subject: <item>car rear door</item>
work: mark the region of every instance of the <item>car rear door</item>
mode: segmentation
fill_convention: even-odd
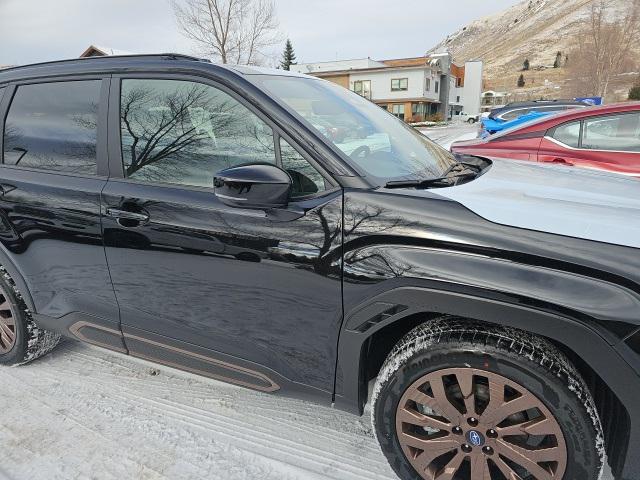
[[[123,349],[119,328],[118,310],[105,258],[100,219],[100,194],[108,175],[108,161],[106,153],[106,132],[107,106],[110,78],[101,75],[27,80],[13,83],[7,87],[0,109],[0,118],[5,118],[0,149],[3,158],[0,168],[0,239],[4,256],[21,272],[34,303],[38,319],[47,327],[61,331],[68,329],[87,340],[117,349]],[[83,328],[87,321],[98,325],[101,330]]]
[[[542,140],[538,152],[538,161],[545,163],[549,163],[567,166],[572,166],[577,163],[579,164],[584,157],[584,153],[579,149],[580,143],[581,127],[582,125],[580,120],[576,120],[561,124],[548,131]]]
[[[103,193],[106,253],[120,309],[126,345],[133,355],[265,391],[277,390],[290,381],[314,386],[330,394],[333,384],[338,329],[342,313],[340,263],[342,191],[314,162],[238,94],[221,85],[198,78],[152,74],[114,77],[110,106],[111,159],[112,175]],[[267,211],[236,208],[222,204],[213,193],[213,176],[221,169],[248,162],[266,162],[280,165],[291,173],[296,187],[295,197],[287,209]]]

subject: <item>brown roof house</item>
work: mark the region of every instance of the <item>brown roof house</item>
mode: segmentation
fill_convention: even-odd
[[[473,61],[460,65],[455,64],[447,51],[420,57],[393,59],[377,61],[370,58],[312,63],[302,63],[290,66],[292,70],[326,79],[353,91],[370,100],[407,122],[418,122],[433,116],[449,119],[462,112],[472,115],[480,114],[480,99],[482,91],[482,75],[483,65],[481,61]]]
[[[91,45],[80,55],[80,59],[81,58],[104,56],[132,55],[134,53],[128,51],[120,50],[102,46]]]

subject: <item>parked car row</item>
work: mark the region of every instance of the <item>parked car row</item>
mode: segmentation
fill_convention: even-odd
[[[21,67],[0,71],[0,365],[20,365],[50,352],[62,336],[269,394],[303,398],[361,415],[370,403],[374,433],[393,470],[402,480],[599,480],[606,454],[617,480],[636,480],[640,468],[640,354],[640,182],[623,176],[499,159],[500,145],[510,145],[503,157],[578,164],[584,150],[595,156],[590,164],[636,173],[630,162],[609,160],[614,148],[635,156],[639,116],[634,110],[575,110],[473,143],[457,145],[451,153],[356,93],[318,78],[283,71],[212,63],[179,54],[92,58]]]
[[[507,130],[544,116],[555,114],[564,111],[588,107],[590,104],[581,101],[567,100],[537,100],[539,101],[516,102],[510,103],[503,107],[492,110],[486,117],[481,120],[481,129],[479,135],[480,138],[484,138],[501,131]]]
[[[640,178],[640,103],[631,102],[624,104],[583,108],[575,108],[553,115],[545,115],[484,138],[454,143],[450,149],[455,153],[479,156],[483,157],[533,161],[601,170]]]

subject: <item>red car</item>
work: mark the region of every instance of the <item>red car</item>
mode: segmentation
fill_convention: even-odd
[[[483,139],[455,142],[451,147],[451,152],[493,158],[536,161],[601,170],[626,175],[640,177],[640,103],[621,104],[572,110],[551,116],[544,117]]]

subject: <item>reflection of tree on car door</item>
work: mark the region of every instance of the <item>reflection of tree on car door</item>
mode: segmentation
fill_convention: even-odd
[[[210,179],[197,179],[197,172],[206,169],[212,173],[231,166],[252,161],[273,161],[273,135],[256,117],[244,115],[242,105],[223,91],[198,83],[173,80],[148,80],[126,79],[122,81],[121,123],[122,127],[122,145],[127,177],[162,183],[179,175],[196,185],[211,186]]]

